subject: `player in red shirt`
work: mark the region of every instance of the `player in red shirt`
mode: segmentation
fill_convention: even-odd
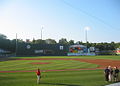
[[[36,73],[37,77],[37,83],[39,84],[40,83],[41,73],[39,68],[38,68]]]

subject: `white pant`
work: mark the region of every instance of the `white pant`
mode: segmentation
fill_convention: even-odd
[[[37,75],[37,82],[39,85],[40,81],[40,75]]]
[[[110,73],[109,75],[109,81],[112,81],[113,79],[113,77]]]

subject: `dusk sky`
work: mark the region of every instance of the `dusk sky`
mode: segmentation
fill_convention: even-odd
[[[69,42],[69,40],[81,41],[85,42],[85,27],[89,27],[90,28],[87,32],[87,40],[92,43],[97,42],[112,42],[112,41],[116,42],[120,42],[120,0],[0,0],[0,33],[5,35],[10,39],[15,39],[16,33],[18,34],[18,38],[23,40],[27,39],[31,39],[31,41],[34,37],[36,39],[40,39],[41,37],[41,28],[43,33],[43,39],[49,39],[47,38],[55,39],[58,43],[58,40],[62,38],[66,38]],[[42,28],[41,26],[44,26],[43,29]]]

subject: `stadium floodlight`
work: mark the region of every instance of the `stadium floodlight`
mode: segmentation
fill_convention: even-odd
[[[85,29],[85,34],[86,44],[88,40],[87,39],[87,31],[91,30],[89,29],[91,28],[87,26],[83,29]]]
[[[90,29],[91,28],[87,26],[86,25],[85,30],[89,31]]]
[[[42,31],[44,27],[44,25],[41,25],[41,41],[42,39]]]

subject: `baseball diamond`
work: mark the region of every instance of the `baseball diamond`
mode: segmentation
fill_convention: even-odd
[[[0,62],[0,73],[1,81],[0,85],[4,86],[8,85],[7,84],[4,80],[8,78],[12,78],[10,79],[9,79],[8,83],[13,83],[9,86],[15,85],[14,86],[26,85],[33,86],[37,86],[34,84],[35,82],[34,74],[37,68],[40,68],[42,73],[41,86],[72,86],[70,85],[75,86],[97,86],[106,85],[111,83],[106,83],[104,80],[104,76],[103,71],[105,67],[110,65],[111,66],[113,67],[116,66],[119,68],[120,68],[120,61],[119,56],[77,56],[79,57],[71,56],[44,56],[42,57],[18,57],[10,58],[13,60],[8,60]],[[85,80],[87,80],[91,81],[91,84],[90,84]],[[15,81],[15,82],[10,80],[14,80],[15,77],[16,79]],[[23,79],[25,76],[27,80]],[[18,76],[22,76],[20,77],[18,79]],[[31,84],[27,82],[29,82],[30,80]],[[16,82],[20,84],[18,84],[14,83]],[[73,78],[72,80],[71,82],[71,78]],[[19,82],[16,81],[17,80],[19,80]],[[24,80],[26,81],[23,81]],[[61,84],[58,84],[59,83]],[[98,84],[99,82],[99,85]]]

